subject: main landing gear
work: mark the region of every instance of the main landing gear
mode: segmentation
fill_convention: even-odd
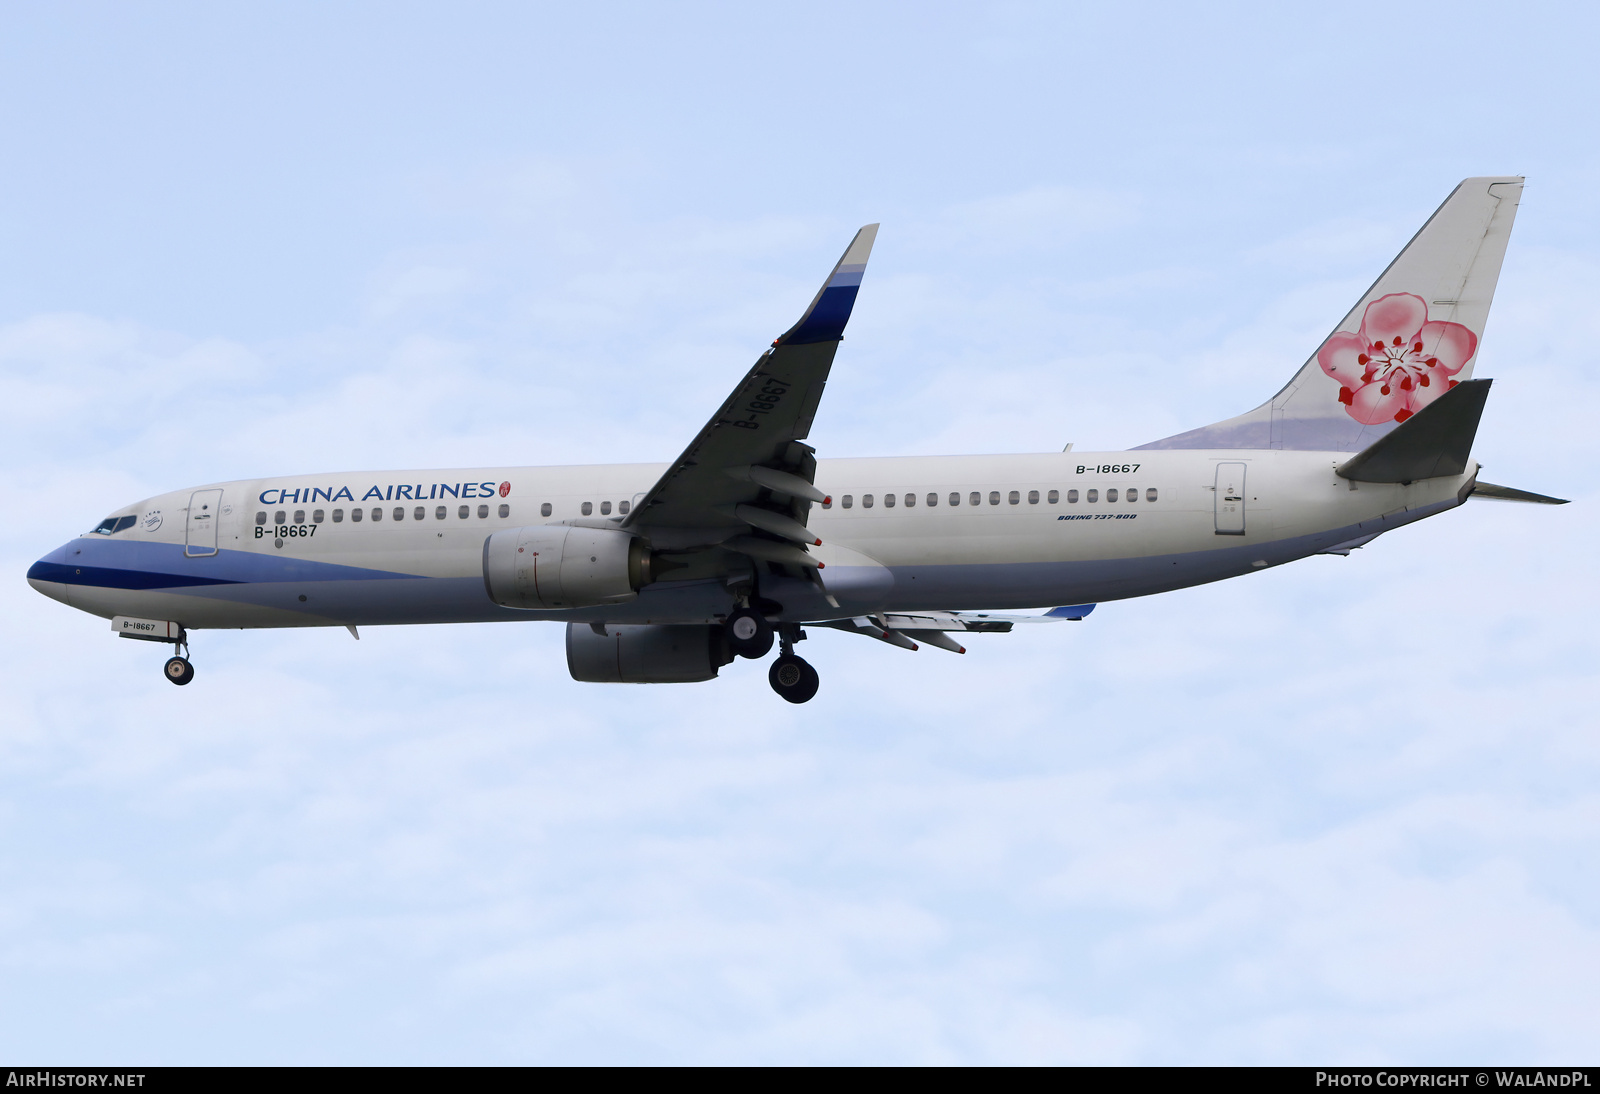
[[[749,606],[737,609],[727,617],[724,626],[729,648],[738,656],[753,659],[763,658],[770,650],[775,638],[773,625],[761,614]]]
[[[769,671],[769,682],[775,692],[788,702],[796,704],[807,702],[816,695],[820,682],[817,671],[806,661],[791,653],[784,653],[774,661]]]
[[[786,701],[797,704],[807,702],[816,695],[820,682],[818,673],[808,662],[793,653],[793,644],[804,639],[805,635],[798,625],[790,623],[783,625],[780,641],[780,654],[769,669],[769,683],[775,692]]]
[[[819,678],[815,669],[807,662],[793,653],[793,645],[806,636],[796,623],[784,623],[775,628],[760,611],[746,605],[729,614],[724,623],[724,631],[729,649],[738,656],[754,659],[762,658],[770,651],[776,639],[780,644],[780,655],[773,663],[769,671],[769,683],[777,694],[790,703],[804,703],[814,697],[819,687]]]

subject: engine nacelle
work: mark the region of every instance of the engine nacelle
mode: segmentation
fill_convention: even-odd
[[[721,625],[604,625],[602,634],[589,624],[573,623],[567,626],[566,646],[569,671],[573,679],[584,682],[625,683],[661,683],[698,682],[716,678],[719,668],[733,660]]]
[[[597,529],[557,525],[542,525],[503,530],[488,537],[483,547],[483,573],[490,600],[506,608],[565,609],[620,603],[635,599],[638,589],[651,581],[649,548],[637,537],[618,529]]]

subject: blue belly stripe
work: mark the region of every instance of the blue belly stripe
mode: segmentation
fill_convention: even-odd
[[[193,586],[237,584],[241,582],[227,579],[141,570],[88,566],[77,567],[41,561],[33,564],[26,575],[29,579],[65,584],[136,590]]]
[[[224,549],[211,556],[186,557],[182,544],[132,542],[85,536],[71,542],[35,563],[27,572],[30,579],[64,584],[134,590],[288,582],[423,579],[416,575],[266,553]]]

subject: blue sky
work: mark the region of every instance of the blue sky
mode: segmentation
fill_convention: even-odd
[[[12,5],[0,19],[0,363],[5,505],[0,747],[0,1053],[45,1062],[1487,1062],[1589,1059],[1600,1045],[1600,811],[1592,557],[1600,261],[1594,12],[1580,5],[1205,5],[278,5],[252,13],[208,5]],[[196,482],[310,470],[657,460],[676,453],[772,336],[789,326],[860,223],[884,225],[812,439],[823,456],[1127,447],[1251,408],[1279,387],[1459,178],[1518,171],[1529,179],[1476,374],[1497,379],[1476,449],[1489,480],[1577,499],[1560,510],[1476,502],[1355,552],[1097,611],[1088,621],[977,640],[963,659],[817,634],[802,648],[824,677],[815,702],[787,708],[749,664],[703,686],[605,689],[567,679],[559,627],[512,625],[196,635],[197,682],[179,690],[158,679],[159,655],[28,589],[26,565],[120,505]]]

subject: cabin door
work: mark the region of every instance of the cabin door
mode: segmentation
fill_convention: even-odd
[[[1245,480],[1247,465],[1241,462],[1222,462],[1217,465],[1215,483],[1215,535],[1246,535]]]
[[[218,525],[223,491],[219,489],[208,489],[193,492],[189,506],[186,527],[185,554],[190,557],[212,556],[217,554]]]

